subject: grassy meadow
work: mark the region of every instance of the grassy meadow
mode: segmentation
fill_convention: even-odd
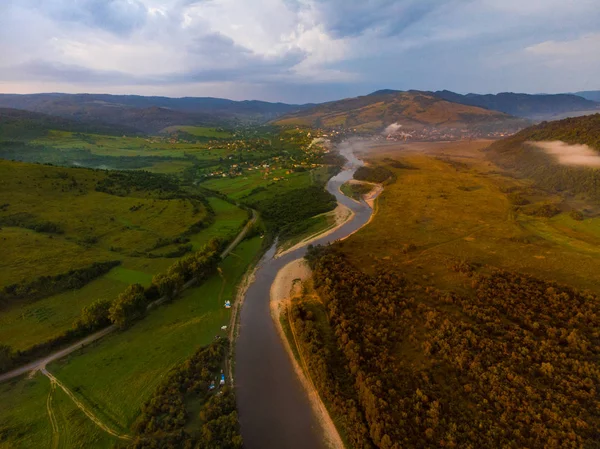
[[[374,149],[368,156],[373,163],[385,165],[396,174],[397,182],[387,186],[379,198],[375,217],[370,224],[341,244],[345,251],[359,266],[375,268],[377,264],[390,260],[399,264],[410,276],[425,277],[437,286],[443,287],[456,282],[456,275],[447,268],[453,260],[462,259],[482,266],[490,265],[530,274],[585,288],[600,289],[600,281],[595,262],[600,252],[596,243],[600,237],[600,226],[597,218],[588,218],[583,221],[574,220],[568,212],[574,207],[572,198],[563,198],[534,189],[530,181],[513,177],[489,163],[480,151],[488,142],[486,143],[423,144],[405,145],[398,149],[388,146]],[[524,214],[525,209],[548,203],[557,204],[562,212],[549,218]],[[511,201],[510,192],[521,192],[531,204],[520,210]],[[393,168],[394,159],[410,165],[411,169]]]
[[[217,138],[226,139],[234,136],[229,132],[224,130],[220,130],[213,128],[197,126],[173,126],[164,129],[163,132],[167,133],[171,133],[181,131],[196,137]]]
[[[24,223],[55,223],[60,229],[60,233],[39,232],[19,226],[0,226],[3,255],[0,264],[0,289],[14,283],[30,281],[40,276],[52,276],[89,266],[95,262],[118,260],[122,264],[79,289],[65,291],[33,302],[20,301],[3,308],[0,318],[0,343],[9,345],[18,350],[23,350],[61,334],[70,327],[83,308],[98,299],[113,300],[131,283],[149,285],[153,275],[165,271],[176,259],[155,256],[177,249],[177,244],[164,245],[152,251],[152,258],[147,253],[160,239],[167,240],[180,236],[192,225],[208,218],[208,209],[198,201],[185,199],[164,199],[153,197],[152,192],[130,194],[138,196],[118,196],[96,191],[96,184],[106,176],[104,172],[81,169],[71,169],[4,161],[0,161],[0,204],[6,205],[0,210],[0,221],[11,223],[15,216]],[[219,198],[209,198],[208,203],[214,214],[214,219],[207,227],[188,237],[193,250],[197,250],[214,237],[231,238],[236,235],[249,216],[246,211]]]
[[[242,242],[220,265],[220,273],[210,278],[200,286],[185,291],[181,297],[150,312],[145,318],[124,331],[109,336],[101,341],[49,366],[49,370],[109,427],[127,433],[138,415],[141,404],[148,398],[167,371],[187,358],[199,348],[208,344],[218,335],[225,336],[219,327],[229,324],[230,310],[223,307],[225,300],[233,300],[239,283],[249,266],[260,253],[262,240],[256,237]],[[25,377],[0,385],[0,448],[51,447],[52,429],[48,416],[47,405],[50,388],[50,381],[39,373],[31,379]],[[52,394],[52,410],[58,422],[60,447],[114,447],[119,441],[100,429],[86,417],[58,387]]]
[[[230,310],[224,308],[224,301],[234,299],[236,287],[250,264],[260,252],[262,240],[256,237],[240,244],[221,264],[221,273],[210,278],[201,286],[187,290],[182,296],[171,303],[150,312],[147,317],[126,331],[112,335],[93,346],[49,366],[50,371],[96,410],[100,411],[108,420],[126,430],[133,423],[141,405],[151,393],[165,372],[188,357],[200,347],[209,344],[217,335],[226,336],[219,327],[229,324]]]

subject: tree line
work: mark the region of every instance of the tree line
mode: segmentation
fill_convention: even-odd
[[[90,266],[78,269],[74,269],[54,276],[41,276],[29,282],[16,283],[4,287],[0,292],[0,309],[7,306],[11,305],[15,302],[21,300],[33,301],[41,299],[69,290],[79,289],[95,279],[107,273],[113,268],[121,264],[117,259],[113,261],[99,262],[95,262]]]

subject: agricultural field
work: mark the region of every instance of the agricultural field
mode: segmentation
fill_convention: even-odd
[[[172,133],[180,131],[193,136],[198,137],[202,137],[219,139],[223,139],[232,138],[233,134],[227,131],[214,128],[195,126],[172,126],[164,129],[162,132],[165,133]]]

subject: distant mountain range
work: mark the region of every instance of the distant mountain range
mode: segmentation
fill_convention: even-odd
[[[0,94],[0,107],[20,109],[48,114],[75,120],[128,126],[146,133],[156,133],[169,126],[178,125],[220,126],[244,123],[263,123],[283,114],[301,109],[303,106],[259,101],[236,101],[209,97],[201,98],[188,97],[184,98],[152,97],[129,95],[85,94],[36,94],[26,95]]]
[[[446,100],[466,105],[481,107],[486,109],[500,111],[514,116],[537,120],[543,120],[561,117],[570,113],[584,111],[595,111],[600,110],[600,104],[577,95],[571,94],[539,94],[505,93],[480,95],[474,94],[461,95],[450,91],[445,90],[433,92],[433,95]]]
[[[580,92],[576,92],[575,95],[577,95],[591,101],[600,102],[600,91],[582,91]]]
[[[600,98],[600,91],[580,92],[576,94],[539,95],[509,93],[490,95],[469,94],[463,95],[444,90],[435,92],[402,91],[385,89],[364,96],[325,103],[300,105],[259,101],[237,101],[207,97],[194,97],[174,98],[153,96],[92,94],[63,94],[57,93],[24,95],[0,94],[0,107],[24,110],[51,115],[88,124],[84,126],[109,127],[122,131],[155,134],[173,125],[224,126],[272,123],[276,124],[330,127],[351,127],[363,130],[376,130],[393,123],[415,127],[422,126],[454,127],[461,126],[474,127],[486,124],[516,124],[516,117],[539,121],[587,114],[600,111],[600,103],[593,101]]]
[[[16,109],[6,108],[0,108],[0,141],[25,141],[39,137],[45,136],[49,130],[111,135],[132,135],[141,134],[136,129],[125,126],[109,124],[84,122],[75,120],[71,120],[45,114]]]
[[[353,128],[362,131],[376,131],[395,123],[410,128],[421,128],[430,126],[450,128],[461,127],[471,128],[491,124],[506,124],[520,122],[524,126],[525,122],[500,112],[445,100],[430,92],[381,90],[365,96],[326,103],[302,110],[277,119],[273,123],[280,125],[289,125],[334,128],[340,127]]]

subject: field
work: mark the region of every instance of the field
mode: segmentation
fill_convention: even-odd
[[[208,180],[202,184],[202,186],[225,194],[235,200],[262,199],[270,195],[308,186],[312,184],[311,172],[293,173],[285,169],[277,169],[267,172],[258,170],[233,178],[220,178]]]
[[[462,259],[483,265],[501,266],[505,268],[596,290],[600,289],[600,278],[595,267],[595,260],[600,252],[595,244],[600,236],[600,229],[595,218],[577,221],[569,216],[574,200],[532,189],[531,181],[518,179],[500,171],[486,160],[480,150],[488,145],[487,141],[470,143],[393,145],[379,146],[366,155],[372,162],[386,165],[397,177],[397,181],[386,187],[379,199],[377,213],[372,223],[343,243],[343,248],[356,263],[373,268],[382,261],[391,260],[401,263],[407,272],[419,278],[426,275],[438,286],[443,287],[454,282],[454,276],[446,267],[451,260]],[[552,218],[537,217],[517,212],[509,197],[508,191],[524,191],[533,205],[554,202],[559,204],[563,212]],[[397,159],[414,169],[397,169],[388,163]]]
[[[21,350],[54,337],[69,329],[84,307],[98,299],[112,300],[129,285],[136,282],[148,286],[153,275],[165,270],[174,262],[175,258],[155,257],[177,249],[177,244],[168,244],[168,240],[182,235],[191,225],[208,218],[208,209],[197,200],[177,199],[162,199],[151,192],[139,192],[123,197],[96,191],[96,184],[107,176],[102,172],[0,161],[1,186],[0,203],[6,205],[0,212],[0,219],[9,222],[17,217],[16,226],[3,226],[0,230],[3,252],[0,268],[0,289],[12,283],[28,282],[40,276],[54,276],[98,262],[117,260],[122,264],[81,288],[57,293],[32,302],[22,301],[4,307],[0,316],[0,342]],[[197,250],[213,237],[228,238],[235,236],[248,217],[247,211],[215,197],[207,199],[215,219],[205,228],[189,237],[193,250]],[[61,233],[39,232],[23,227],[39,223],[55,223]],[[162,239],[166,242],[152,252],[152,258],[146,253]]]
[[[164,129],[163,132],[168,133],[180,131],[184,132],[193,136],[199,137],[216,138],[220,138],[224,139],[234,137],[231,133],[226,131],[213,128],[194,126],[173,126]]]
[[[230,311],[222,306],[225,301],[234,299],[237,284],[260,251],[262,240],[257,237],[241,243],[221,264],[221,274],[214,276],[198,287],[187,290],[181,297],[149,313],[147,317],[128,330],[110,336],[96,344],[50,366],[49,370],[72,391],[108,426],[126,433],[138,414],[140,406],[152,392],[165,372],[188,357],[197,349],[210,343],[216,335],[225,335],[219,327],[229,324]],[[28,447],[49,445],[51,430],[46,409],[46,402],[50,387],[47,379],[38,374],[33,380],[22,379],[0,386],[0,403],[15,405],[10,408],[0,410],[0,447]],[[115,440],[101,431],[73,406],[71,401],[57,388],[53,405],[59,408],[64,419],[59,425],[69,436],[71,443],[61,447],[76,447],[92,444],[102,447],[111,447]]]
[[[140,283],[145,286],[149,285],[153,275],[164,271],[173,263],[174,259],[135,257],[128,257],[123,260],[122,265],[114,268],[107,274],[91,282],[80,289],[65,292],[27,304],[20,304],[3,311],[0,315],[0,342],[12,346],[16,349],[25,349],[37,343],[48,340],[70,328],[74,320],[79,316],[81,309],[98,299],[114,300],[129,284]],[[211,198],[210,203],[216,214],[215,222],[199,233],[190,237],[195,251],[201,247],[214,237],[229,238],[238,233],[248,214],[243,210],[217,198]]]

